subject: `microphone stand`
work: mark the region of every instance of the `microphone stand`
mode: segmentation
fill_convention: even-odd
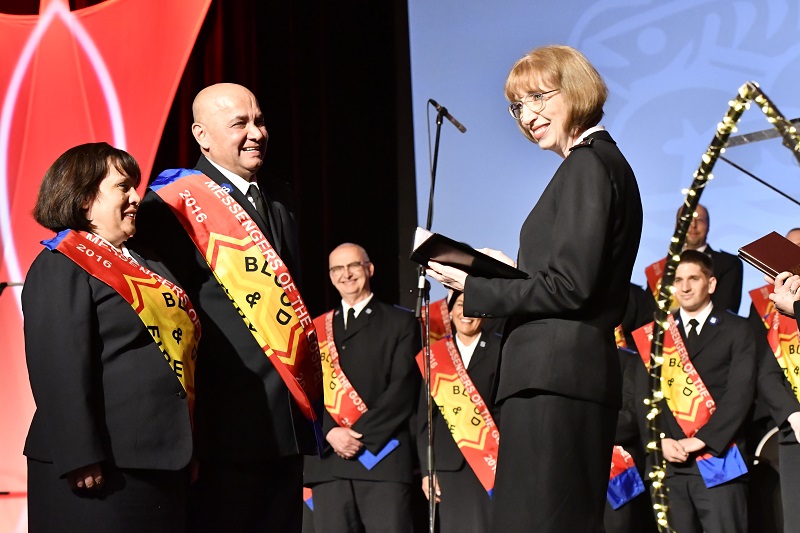
[[[421,264],[418,269],[419,278],[418,285],[418,294],[415,312],[417,319],[422,320],[422,311],[424,307],[425,320],[421,321],[422,331],[425,387],[427,392],[426,398],[428,433],[427,458],[429,514],[429,533],[434,533],[435,527],[436,494],[435,487],[435,465],[433,449],[434,430],[433,425],[433,401],[431,393],[430,338],[430,284],[425,275],[425,269]],[[437,167],[440,136],[443,122],[444,108],[440,108],[437,113],[433,160],[431,168],[431,181],[427,214],[426,229],[430,231],[432,224],[436,171]]]

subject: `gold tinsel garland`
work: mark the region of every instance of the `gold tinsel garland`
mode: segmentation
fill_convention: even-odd
[[[657,307],[654,317],[655,322],[651,347],[650,378],[651,397],[643,401],[648,408],[648,437],[647,452],[654,455],[653,467],[649,474],[653,507],[659,532],[674,532],[669,523],[669,500],[664,482],[666,466],[660,443],[664,435],[660,425],[660,415],[664,400],[661,385],[661,366],[663,362],[663,341],[665,332],[669,326],[667,321],[672,302],[674,290],[673,284],[676,270],[687,232],[704,188],[713,177],[711,172],[717,160],[723,152],[731,133],[736,131],[736,125],[744,111],[749,109],[751,100],[757,104],[768,120],[782,135],[785,144],[800,162],[800,142],[795,127],[787,121],[755,82],[748,82],[739,88],[736,98],[729,102],[730,106],[722,121],[717,126],[716,134],[704,155],[698,170],[693,174],[694,179],[690,189],[683,191],[686,196],[683,209],[669,247],[665,269],[658,295],[656,299]]]

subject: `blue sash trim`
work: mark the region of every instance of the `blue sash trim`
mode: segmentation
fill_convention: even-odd
[[[616,510],[632,500],[645,490],[644,484],[635,466],[632,466],[609,480],[607,492],[607,499],[612,508]]]
[[[732,444],[724,454],[719,457],[712,456],[700,458],[696,461],[702,477],[707,487],[711,488],[734,479],[747,473],[748,471],[743,458],[736,445]]]
[[[392,439],[385,445],[383,449],[378,452],[378,454],[373,454],[364,447],[363,446],[361,454],[358,456],[358,460],[369,470],[373,468],[390,453],[399,446],[399,441],[396,439]]]
[[[313,497],[313,495],[308,498],[309,499],[304,499],[304,502],[308,507],[312,512],[314,510]]]
[[[72,229],[67,229],[61,231],[52,238],[48,240],[41,241],[41,244],[45,246],[48,250],[55,250],[60,243],[67,235]]]
[[[163,187],[172,183],[178,179],[187,175],[202,174],[200,171],[192,169],[179,168],[177,169],[168,169],[161,172],[155,180],[148,186],[154,191],[156,191]]]

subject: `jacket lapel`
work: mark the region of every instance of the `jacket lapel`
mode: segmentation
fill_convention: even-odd
[[[202,155],[194,168],[200,171],[225,189],[234,199],[256,223],[261,231],[268,237],[265,230],[266,225],[262,218],[248,198],[236,187],[215,167]],[[272,243],[276,250],[280,254],[278,248]]]
[[[286,220],[289,214],[286,208],[279,202],[275,200],[273,193],[269,189],[268,184],[262,183],[259,179],[258,184],[266,203],[268,209],[269,223],[273,236],[275,242],[271,243],[280,256],[282,252],[283,234],[283,228],[290,227],[291,221]]]
[[[477,345],[470,360],[470,362],[467,368],[468,372],[474,370],[480,363],[486,359],[486,346],[487,344],[485,338],[487,334],[484,332],[482,332]]]
[[[703,349],[710,345],[719,332],[720,331],[719,324],[723,318],[721,314],[717,315],[717,310],[713,309],[702,328],[696,343],[695,349],[693,354],[690,354],[690,358],[694,359],[698,355],[702,353]]]
[[[376,308],[374,305],[374,297],[369,303],[358,315],[355,319],[353,324],[347,324],[347,328],[342,330],[341,342],[344,342],[357,334],[369,325],[370,320],[372,320],[376,312]],[[344,319],[342,316],[341,322],[344,327]],[[342,313],[341,306],[338,311]]]

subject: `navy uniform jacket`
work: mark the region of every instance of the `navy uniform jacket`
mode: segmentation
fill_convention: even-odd
[[[467,316],[510,317],[506,325],[498,379],[497,402],[526,390],[536,389],[617,407],[621,404],[621,376],[613,329],[620,324],[627,305],[631,272],[638,249],[642,224],[642,209],[638,186],[632,170],[608,133],[599,131],[592,134],[563,161],[521,228],[518,267],[529,275],[528,279],[514,280],[467,277],[465,290],[464,311]]]
[[[207,264],[167,205],[152,191],[148,189],[137,216],[137,233],[132,242],[142,242],[156,252],[186,291],[198,312],[203,329],[195,377],[197,396],[195,416],[196,440],[199,458],[238,462],[248,462],[305,453],[313,453],[315,448],[312,426],[300,411],[280,376],[263,352],[212,273]],[[264,183],[265,199],[275,222],[272,226],[277,236],[274,246],[294,277],[298,276],[297,231],[288,205],[279,193]],[[265,232],[265,224],[248,199],[237,189],[229,185],[230,194]],[[221,185],[226,185],[227,179],[202,156],[195,168]]]
[[[772,418],[779,429],[779,438],[781,443],[796,443],[797,440],[791,427],[787,420],[789,416],[795,412],[800,412],[800,405],[790,383],[783,372],[767,342],[761,342],[757,344],[759,350],[757,388],[759,400],[765,404]],[[800,304],[795,303],[795,314],[800,310]]]
[[[735,313],[738,313],[741,301],[743,280],[743,268],[742,261],[736,256],[723,251],[717,251],[708,246],[704,252],[712,258],[714,276],[717,280],[717,285],[715,291],[712,295],[712,301],[717,308],[728,309]]]
[[[420,373],[414,358],[420,349],[419,325],[412,314],[380,302],[374,296],[345,332],[341,306],[336,309],[333,322],[334,340],[343,372],[369,409],[353,424],[352,429],[364,436],[360,440],[369,451],[376,455],[391,439],[399,440],[399,446],[369,471],[356,458],[345,460],[336,455],[327,443],[323,451],[323,458],[305,457],[304,484],[308,486],[335,479],[375,480],[410,483],[412,479],[414,445],[410,435],[409,418],[416,407],[419,391]],[[338,426],[327,411],[323,415],[323,435]]]
[[[715,456],[723,454],[731,442],[735,442],[744,454],[744,423],[754,396],[757,371],[757,361],[756,344],[750,327],[745,319],[728,311],[715,307],[702,327],[697,344],[689,354],[691,360],[716,405],[716,410],[695,436],[706,443],[708,452]],[[663,426],[667,438],[678,440],[686,437],[669,409],[661,411],[664,417]],[[683,464],[668,463],[668,473],[675,472],[700,474],[693,456]],[[637,397],[650,397],[648,376],[643,364],[637,377]],[[647,435],[643,411],[639,421],[642,426],[642,435]],[[685,331],[677,315],[676,320],[681,334],[685,339]]]
[[[187,399],[179,380],[135,311],[115,290],[92,276],[66,256],[56,251],[42,250],[28,272],[22,294],[26,358],[36,409],[23,451],[29,459],[53,463],[62,475],[89,464],[104,462],[123,468],[168,470],[180,470],[188,464],[192,455],[192,436]]]

